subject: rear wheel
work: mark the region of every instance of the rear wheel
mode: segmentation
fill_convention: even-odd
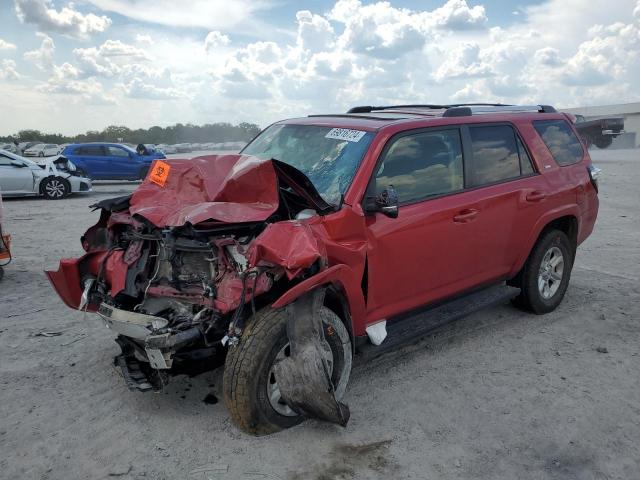
[[[297,425],[305,419],[289,408],[287,404],[282,400],[274,373],[274,365],[276,361],[289,355],[289,348],[286,330],[286,318],[284,311],[267,308],[258,313],[255,319],[246,328],[238,345],[229,349],[225,364],[223,384],[224,399],[234,421],[243,431],[256,435],[264,435]],[[350,374],[352,362],[352,351],[349,335],[343,323],[335,313],[323,306],[320,312],[323,323],[325,338],[331,349],[332,359],[328,359],[331,366],[331,377],[338,400],[344,395]]]
[[[57,177],[49,177],[43,181],[42,192],[45,198],[49,200],[58,200],[68,196],[71,192],[70,184],[64,179]]]
[[[595,142],[594,142],[597,147],[601,149],[604,149],[608,147],[612,144],[613,138],[610,136],[602,136],[597,138],[596,138]]]
[[[149,168],[147,167],[142,167],[139,174],[139,179],[144,181],[148,173]]]
[[[521,293],[516,299],[515,304],[524,309],[539,314],[551,312],[560,304],[568,287],[575,254],[574,248],[565,233],[559,230],[551,230],[542,235],[534,247],[523,269],[521,279]]]

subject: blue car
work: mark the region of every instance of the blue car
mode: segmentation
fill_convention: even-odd
[[[133,180],[144,179],[154,159],[162,159],[166,158],[162,152],[156,151],[146,151],[146,154],[140,154],[126,146],[114,143],[87,143],[83,144],[70,144],[63,151],[61,155],[72,161],[80,172],[94,180]]]

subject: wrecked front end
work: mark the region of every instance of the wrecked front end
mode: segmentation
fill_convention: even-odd
[[[122,352],[115,360],[131,390],[159,390],[172,374],[209,370],[223,363],[227,348],[237,343],[247,322],[256,311],[270,305],[294,284],[327,268],[326,250],[305,219],[333,211],[305,182],[298,171],[276,161],[262,161],[249,156],[227,155],[195,158],[190,161],[156,162],[146,180],[133,195],[102,201],[94,206],[101,211],[100,220],[81,237],[85,254],[80,258],[62,260],[59,270],[46,273],[64,303],[73,308],[96,313],[116,335]]]

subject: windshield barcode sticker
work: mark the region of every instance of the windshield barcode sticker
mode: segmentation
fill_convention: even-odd
[[[340,140],[345,140],[351,142],[359,142],[365,134],[367,132],[363,131],[340,128],[332,128],[325,136],[325,138]]]

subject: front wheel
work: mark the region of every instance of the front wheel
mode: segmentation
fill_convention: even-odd
[[[541,237],[534,247],[523,269],[521,284],[521,292],[516,301],[517,306],[537,314],[543,314],[553,311],[561,302],[567,290],[572,268],[575,252],[566,234],[559,230],[550,230]]]
[[[42,192],[45,198],[49,200],[58,200],[63,198],[67,196],[71,193],[71,189],[69,183],[64,179],[57,177],[50,177],[45,179],[42,187]]]
[[[238,345],[229,349],[225,363],[223,382],[223,390],[225,402],[235,423],[245,432],[256,435],[265,435],[292,427],[302,422],[304,418],[289,408],[282,398],[274,374],[274,365],[277,360],[290,355],[289,344],[286,332],[286,324],[287,318],[283,310],[266,308],[257,314],[255,319],[246,327]],[[331,379],[335,388],[335,395],[338,400],[344,395],[352,366],[352,349],[348,331],[338,316],[328,308],[322,307],[319,313],[322,319],[325,339],[331,348],[332,359],[327,359],[331,367]]]

